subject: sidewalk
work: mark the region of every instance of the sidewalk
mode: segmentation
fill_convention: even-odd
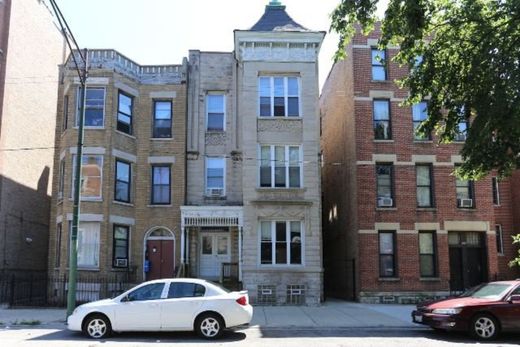
[[[255,306],[253,319],[250,325],[262,328],[285,328],[290,327],[295,328],[412,328],[417,326],[411,322],[411,312],[415,306],[407,305],[363,304],[334,300],[330,300],[317,307],[295,306]],[[31,321],[35,325],[64,324],[66,309],[42,308],[32,308],[30,309],[0,309],[0,327],[15,325],[31,325]]]

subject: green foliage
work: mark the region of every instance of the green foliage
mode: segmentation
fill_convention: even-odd
[[[518,249],[518,255],[516,258],[509,262],[509,266],[516,266],[514,265],[520,266],[520,249]],[[513,236],[513,244],[519,244],[520,246],[520,234],[516,234],[518,235]]]
[[[393,61],[410,68],[410,74],[398,83],[410,91],[410,96],[405,103],[409,105],[428,98],[428,118],[419,129],[423,134],[434,130],[442,143],[452,142],[459,132],[458,123],[469,119],[470,125],[466,141],[461,151],[464,162],[456,173],[464,179],[480,179],[496,168],[500,176],[510,175],[513,170],[520,167],[520,0],[390,0],[382,24],[381,49],[390,44],[398,44],[400,49]],[[342,0],[331,16],[331,30],[340,33],[340,40],[335,58],[340,60],[345,54],[344,47],[351,39],[357,27],[365,33],[373,29],[376,21],[375,12],[378,0]],[[419,62],[416,57],[423,57]]]

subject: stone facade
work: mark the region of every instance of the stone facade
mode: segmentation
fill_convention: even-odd
[[[46,271],[51,188],[53,164],[53,153],[58,81],[58,65],[63,63],[66,54],[63,38],[53,22],[52,15],[44,2],[35,0],[0,1],[0,271],[22,274],[23,271]]]
[[[411,302],[428,297],[446,296],[457,289],[456,281],[470,282],[459,265],[469,266],[467,254],[477,252],[483,258],[480,267],[468,271],[473,276],[481,276],[481,280],[506,279],[518,277],[518,272],[505,265],[517,252],[510,243],[513,232],[514,202],[512,186],[514,180],[506,179],[498,182],[499,202],[493,201],[492,177],[488,177],[472,184],[472,208],[463,208],[457,203],[456,180],[452,173],[456,164],[462,162],[459,154],[462,142],[438,145],[435,134],[431,140],[414,140],[412,108],[399,106],[407,95],[407,90],[400,90],[393,81],[407,74],[406,69],[392,62],[391,58],[398,52],[396,46],[386,49],[386,79],[375,81],[372,77],[371,49],[376,47],[380,32],[378,27],[366,37],[357,32],[347,49],[347,59],[335,64],[323,89],[320,104],[323,125],[322,144],[324,159],[323,177],[324,205],[324,238],[325,283],[330,295],[370,302]],[[382,140],[374,139],[373,100],[387,100],[390,106],[391,138]],[[427,164],[431,168],[430,185],[434,203],[428,207],[418,207],[416,195],[416,166]],[[392,206],[378,206],[376,168],[378,164],[392,165]],[[419,232],[433,232],[434,272],[427,277],[420,272]],[[383,277],[380,262],[386,257],[381,255],[381,233],[390,232],[393,236],[393,275]],[[496,225],[502,225],[502,243],[497,242]],[[469,244],[470,235],[479,238],[470,250]],[[457,253],[462,251],[462,264],[457,264]],[[456,242],[456,237],[465,237],[467,241]]]

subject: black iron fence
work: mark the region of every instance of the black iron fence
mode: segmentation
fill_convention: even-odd
[[[7,304],[10,306],[66,306],[68,289],[68,278],[66,275],[60,276],[50,276],[40,273],[16,273],[0,274],[0,304]],[[106,275],[99,275],[98,273],[86,274],[79,274],[77,278],[76,299],[78,304],[117,296],[137,284],[135,277],[132,273],[123,272]]]

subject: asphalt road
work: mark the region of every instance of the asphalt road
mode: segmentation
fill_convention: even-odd
[[[125,347],[157,345],[166,346],[249,346],[297,347],[308,346],[316,347],[327,346],[351,346],[355,347],[374,346],[394,347],[417,346],[421,347],[436,346],[475,346],[476,342],[464,334],[439,332],[421,328],[410,329],[394,328],[379,328],[345,329],[339,328],[287,329],[263,328],[253,327],[243,330],[226,332],[221,340],[213,341],[207,341],[200,338],[193,333],[133,333],[115,334],[111,338],[103,340],[92,340],[78,333],[68,331],[61,325],[48,326],[0,328],[0,346],[4,347],[13,346],[44,346],[55,347],[68,346],[79,347],[112,346]],[[502,336],[492,343],[481,344],[487,346],[520,346],[520,334],[508,334]]]

